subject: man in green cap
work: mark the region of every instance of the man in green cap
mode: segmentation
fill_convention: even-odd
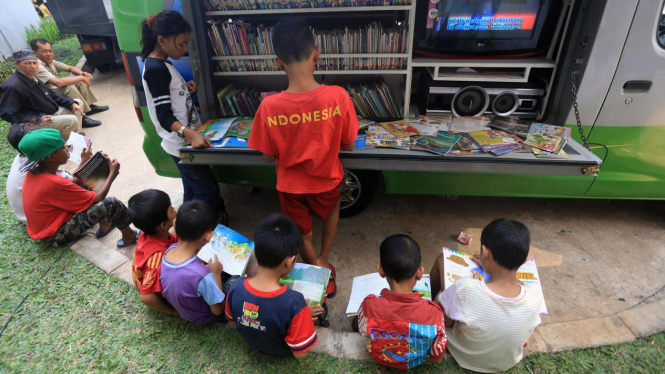
[[[109,160],[110,174],[98,192],[87,190],[81,187],[82,182],[76,179],[72,181],[56,174],[59,166],[65,164],[69,158],[69,151],[59,131],[52,129],[41,129],[28,132],[19,143],[19,149],[28,159],[18,170],[27,171],[23,187],[22,200],[26,218],[28,233],[33,240],[52,240],[59,244],[67,243],[82,235],[90,228],[99,223],[100,226],[96,233],[97,237],[104,237],[116,227],[122,232],[122,238],[116,244],[120,247],[136,244],[137,233],[130,227],[131,220],[126,207],[120,200],[107,196],[110,188],[118,173],[120,165],[116,159]]]

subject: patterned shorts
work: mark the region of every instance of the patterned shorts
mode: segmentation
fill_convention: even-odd
[[[67,243],[83,235],[89,229],[93,227],[103,219],[110,221],[117,229],[123,229],[131,224],[131,219],[124,204],[119,200],[113,197],[109,197],[98,203],[93,204],[86,210],[80,213],[76,213],[64,224],[59,228],[55,235],[47,240],[53,241],[57,244],[62,244]]]

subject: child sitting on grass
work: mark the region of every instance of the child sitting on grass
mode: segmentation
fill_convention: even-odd
[[[170,246],[163,256],[160,274],[160,280],[162,288],[162,295],[178,313],[183,319],[199,324],[207,324],[217,321],[223,312],[225,295],[222,284],[222,276],[223,266],[216,256],[205,264],[196,256],[201,248],[211,240],[218,218],[218,214],[211,204],[198,200],[193,200],[183,204],[178,210],[174,224],[179,243]]]
[[[415,283],[423,277],[420,247],[412,238],[406,235],[393,235],[384,240],[380,247],[380,263],[377,268],[380,275],[387,279],[390,289],[383,289],[380,298],[370,294],[362,303],[358,312],[357,323],[360,333],[368,339],[368,349],[378,363],[391,367],[404,370],[412,369],[428,360],[441,361],[446,348],[447,340],[444,325],[443,311],[436,303],[423,299],[419,293],[413,290]]]
[[[99,223],[99,228],[96,233],[97,237],[103,237],[117,227],[122,233],[122,237],[117,243],[118,248],[136,244],[137,233],[130,227],[131,221],[126,207],[120,200],[107,196],[110,188],[118,173],[120,165],[116,159],[109,160],[110,174],[98,192],[87,190],[74,182],[57,174],[60,166],[66,164],[69,158],[69,151],[59,131],[54,129],[40,129],[29,132],[19,142],[19,149],[28,159],[18,170],[27,172],[23,185],[22,200],[26,218],[28,233],[33,240],[44,240],[62,244],[69,242],[84,234],[89,229]]]
[[[178,237],[169,232],[177,213],[171,204],[170,198],[165,192],[154,189],[148,189],[131,197],[128,202],[128,211],[134,226],[141,230],[135,251],[132,266],[133,282],[140,295],[140,301],[150,308],[154,310],[170,314],[177,314],[176,310],[161,296],[162,287],[160,281],[160,272],[163,253],[172,245],[178,242]]]
[[[313,314],[302,294],[289,289],[280,283],[280,279],[288,274],[293,270],[298,252],[304,243],[298,226],[289,218],[281,215],[272,215],[259,223],[255,233],[255,254],[258,265],[258,273],[252,278],[242,278],[237,280],[229,290],[225,310],[226,318],[235,323],[236,328],[248,346],[262,353],[273,355],[292,355],[299,359],[306,357],[309,350],[318,342],[315,328],[312,320]]]
[[[437,297],[444,310],[449,342],[448,350],[461,367],[470,370],[489,373],[506,371],[519,362],[523,355],[523,347],[535,329],[540,323],[539,310],[543,299],[542,292],[531,289],[527,290],[517,278],[517,270],[527,259],[530,243],[529,229],[519,221],[504,219],[496,219],[482,230],[480,255],[472,258],[491,278],[487,281],[465,277],[458,280]],[[443,255],[439,255],[431,271],[432,294],[436,295],[444,286]]]

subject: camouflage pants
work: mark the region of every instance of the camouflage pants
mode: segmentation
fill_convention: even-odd
[[[113,197],[109,197],[98,203],[93,204],[90,208],[80,213],[76,213],[64,224],[60,227],[52,239],[58,244],[63,244],[71,241],[82,235],[89,229],[93,227],[103,219],[110,221],[113,225],[119,229],[123,229],[131,224],[131,219],[124,204],[119,200]]]

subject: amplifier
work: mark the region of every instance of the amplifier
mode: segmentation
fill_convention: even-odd
[[[427,80],[421,87],[419,97],[420,103],[419,108],[420,112],[429,115],[478,116],[489,114],[494,114],[502,116],[515,116],[521,118],[536,118],[540,103],[543,98],[545,91],[536,84],[532,83],[496,83],[474,82],[452,82]]]

